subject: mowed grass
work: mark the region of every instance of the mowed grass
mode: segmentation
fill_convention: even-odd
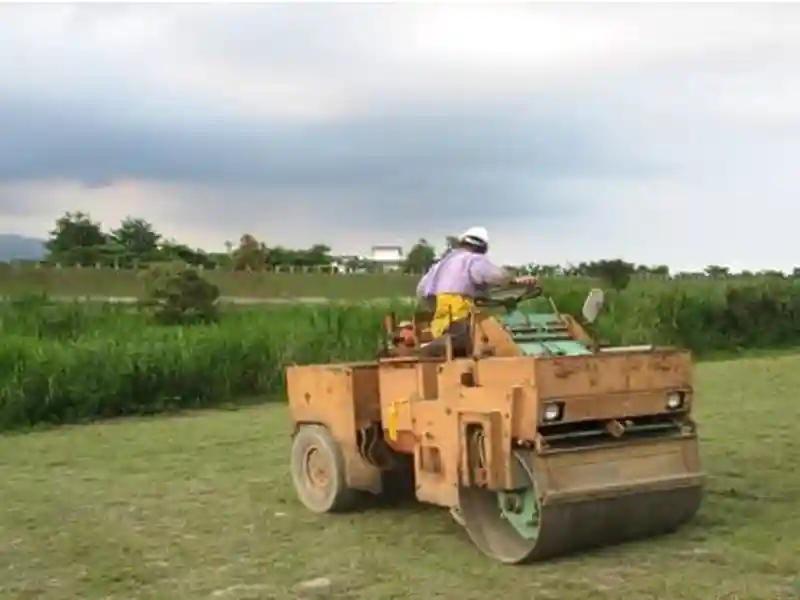
[[[0,438],[0,599],[233,599],[327,597],[336,598],[581,599],[788,599],[800,596],[800,516],[799,423],[800,356],[703,363],[697,370],[697,408],[704,464],[710,478],[706,499],[696,520],[676,534],[547,563],[520,567],[499,566],[480,554],[444,510],[424,507],[377,509],[353,515],[320,517],[309,514],[296,501],[288,477],[289,426],[284,405],[74,427]],[[319,587],[307,589],[301,583],[324,577]]]
[[[317,297],[341,300],[413,296],[420,276],[400,273],[339,275],[315,273],[236,272],[223,269],[203,270],[203,276],[209,281],[219,286],[223,296],[263,299]],[[0,264],[0,295],[45,294],[64,297],[85,296],[139,297],[146,293],[144,271],[85,268],[23,267],[11,267]]]

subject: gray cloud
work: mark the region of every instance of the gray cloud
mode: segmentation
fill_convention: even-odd
[[[754,225],[736,220],[750,197],[775,211],[793,196],[792,172],[800,125],[800,11],[795,7],[555,7],[514,5],[470,8],[403,5],[273,5],[91,6],[3,6],[0,21],[0,70],[7,74],[0,93],[0,224],[29,228],[39,218],[41,227],[76,199],[111,214],[107,201],[119,202],[112,213],[153,215],[192,239],[222,241],[265,222],[264,236],[278,241],[323,235],[334,245],[345,246],[353,239],[439,237],[478,221],[503,234],[497,247],[510,255],[534,255],[542,260],[585,259],[587,252],[619,253],[632,259],[681,264],[724,262],[738,250],[726,237],[704,243],[703,215],[716,214],[720,230]],[[791,261],[783,248],[766,238],[755,261]],[[698,233],[678,247],[672,240],[687,236],[687,227]],[[32,211],[22,222],[20,197]]]
[[[613,147],[592,138],[580,124],[572,124],[563,116],[564,108],[520,109],[500,115],[489,106],[477,110],[445,112],[447,107],[429,107],[427,111],[396,110],[383,114],[312,123],[286,122],[229,118],[217,120],[199,115],[165,124],[146,117],[129,118],[122,109],[118,115],[85,109],[0,99],[0,138],[15,140],[14,147],[0,156],[0,181],[74,179],[93,186],[119,179],[142,179],[173,183],[260,187],[267,197],[273,191],[319,193],[327,190],[368,200],[347,220],[366,226],[385,215],[385,206],[401,202],[407,214],[425,213],[428,221],[449,221],[456,210],[467,218],[472,210],[480,212],[488,199],[497,218],[511,218],[522,213],[535,217],[569,212],[568,202],[554,203],[541,195],[542,182],[577,176],[646,176],[657,171],[656,165],[627,152],[614,157]]]

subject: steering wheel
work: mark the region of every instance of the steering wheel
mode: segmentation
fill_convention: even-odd
[[[503,307],[509,312],[514,310],[518,304],[526,300],[537,298],[542,295],[542,289],[537,285],[530,286],[530,285],[509,284],[502,286],[493,286],[486,289],[484,296],[476,297],[474,301],[475,306],[483,308],[498,307]]]

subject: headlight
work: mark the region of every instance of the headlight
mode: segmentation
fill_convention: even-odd
[[[684,403],[684,392],[673,392],[668,394],[667,399],[666,407],[670,410],[677,410],[683,407]]]
[[[557,421],[561,419],[563,415],[563,403],[559,402],[550,402],[545,404],[542,414],[542,420],[545,422],[552,422]]]

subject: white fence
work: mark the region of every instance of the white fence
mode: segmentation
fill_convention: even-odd
[[[339,264],[331,265],[305,266],[294,266],[288,265],[272,266],[268,265],[256,272],[263,273],[288,274],[325,274],[333,276],[356,276],[386,274],[392,274],[396,276],[421,276],[423,273],[400,273],[394,269],[384,268],[380,265],[376,265],[369,268],[351,269]],[[115,271],[138,271],[145,270],[146,266],[138,267],[127,267],[106,265],[99,263],[91,267],[73,266],[67,266],[35,262],[16,262],[7,264],[12,270],[83,269],[110,270]],[[638,280],[664,281],[676,279],[689,280],[700,280],[711,279],[708,275],[701,273],[679,273],[672,276],[652,273],[634,272],[632,278]],[[552,275],[541,275],[548,279],[564,279],[587,278],[583,275],[573,275],[557,273]],[[232,272],[231,266],[219,265],[211,267],[204,267],[198,264],[197,269],[202,270]],[[742,277],[742,275],[730,274],[716,279],[734,279]],[[154,265],[159,263],[150,263]]]

